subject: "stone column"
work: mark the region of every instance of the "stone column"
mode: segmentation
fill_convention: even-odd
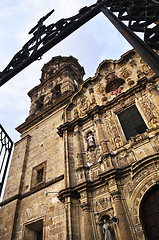
[[[90,204],[87,202],[85,202],[81,205],[82,207],[84,219],[84,240],[94,240],[93,231],[91,217],[90,208]]]
[[[66,199],[65,197],[65,202],[66,218],[66,237],[67,235],[66,239],[72,240],[73,239],[72,236],[72,207],[71,198],[69,195]]]
[[[76,138],[76,143],[77,153],[78,163],[78,167],[79,167],[83,166],[84,162],[83,155],[83,151],[82,151],[83,149],[81,141],[81,135],[80,130],[78,125],[76,125],[74,129],[74,134]]]
[[[108,153],[108,149],[107,142],[109,140],[106,140],[104,134],[102,126],[101,120],[99,116],[99,114],[95,114],[94,117],[94,121],[96,125],[97,129],[98,139],[99,139],[99,143],[101,146],[101,147],[103,154],[107,154]]]
[[[113,198],[114,211],[116,216],[118,219],[118,223],[116,224],[119,240],[131,240],[133,239],[131,234],[130,229],[126,216],[122,201],[121,197],[121,193],[119,191],[115,191],[111,193],[111,194]]]
[[[66,188],[70,187],[71,183],[70,185],[71,182],[70,177],[70,173],[69,158],[69,154],[68,139],[68,131],[65,129],[63,132],[64,148],[65,164],[65,186]]]

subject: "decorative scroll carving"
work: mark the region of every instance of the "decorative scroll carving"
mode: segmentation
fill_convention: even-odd
[[[79,117],[79,113],[77,109],[77,107],[74,107],[73,119],[74,118],[78,118]]]
[[[97,105],[96,99],[93,93],[92,95],[90,105],[90,109],[91,109]]]
[[[127,79],[129,77],[131,77],[129,76],[133,73],[128,69],[122,71],[121,69],[122,72],[121,77],[125,79]]]
[[[90,164],[97,163],[100,159],[101,155],[99,147],[97,147],[92,151],[88,151],[86,155],[87,163]]]
[[[77,103],[79,106],[80,115],[82,115],[83,116],[89,108],[90,103],[86,96],[84,94],[77,102]]]
[[[106,93],[106,89],[105,91],[106,85],[99,83],[98,82],[97,88],[97,92],[101,97],[102,95],[102,100],[103,102],[107,100]]]
[[[113,150],[115,150],[115,146],[113,134],[111,128],[109,121],[109,120],[111,116],[110,115],[109,117],[110,113],[111,112],[105,114],[105,124],[108,135],[109,142],[112,149]]]
[[[138,101],[140,105],[143,110],[143,112],[150,128],[154,128],[159,126],[158,119],[157,121],[158,114],[159,116],[157,108],[150,100],[146,95],[142,96],[141,93],[139,97],[138,96]],[[155,116],[156,114],[157,116]],[[155,112],[155,115],[154,114]]]
[[[116,163],[118,167],[122,167],[126,165],[131,162],[131,158],[128,154],[126,150],[122,151],[115,157],[116,162],[115,160],[115,164]]]
[[[115,123],[113,114],[110,113],[108,117],[110,126],[113,136],[114,142],[116,146],[116,148],[120,148],[118,147],[122,146],[122,142],[118,129],[116,125],[116,121]]]
[[[136,60],[132,58],[129,60],[129,62],[132,68],[133,67],[137,66]]]
[[[93,165],[90,167],[90,170],[91,180],[93,180],[93,181],[99,177],[100,169],[100,167],[98,163]]]
[[[131,86],[135,83],[134,80],[133,80],[130,78],[127,79],[128,85],[129,86]]]
[[[94,204],[94,208],[95,212],[100,212],[106,210],[111,207],[111,197],[109,196],[107,197],[102,197],[95,201]]]

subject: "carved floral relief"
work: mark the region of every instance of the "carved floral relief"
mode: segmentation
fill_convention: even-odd
[[[110,112],[108,112],[105,116],[105,122],[108,134],[108,138],[110,142],[110,144],[111,142],[113,147],[113,145],[117,147],[115,148],[118,148],[122,146],[122,142],[121,137],[119,133],[118,129],[116,125],[116,121],[114,119],[114,114],[113,114]]]
[[[157,108],[146,95],[143,96],[142,94],[138,94],[138,102],[140,105],[140,106],[143,110],[143,114],[144,114],[148,124],[150,128],[154,128],[159,126],[158,120],[157,120],[159,113],[158,115],[158,110]]]

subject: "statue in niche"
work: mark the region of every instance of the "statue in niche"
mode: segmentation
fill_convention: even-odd
[[[92,148],[91,149],[93,148],[93,150],[96,146],[94,136],[92,132],[89,132],[87,135],[87,139],[88,149]]]
[[[104,236],[104,240],[112,240],[112,235],[110,229],[110,225],[108,220],[104,219],[103,223],[104,221],[102,228]]]

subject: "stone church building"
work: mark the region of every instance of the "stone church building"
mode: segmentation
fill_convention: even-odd
[[[16,143],[4,196],[0,211],[0,240],[159,240],[159,105],[159,78],[135,51],[131,50],[123,55],[119,60],[106,60],[99,64],[95,76],[83,81],[84,70],[74,57],[53,57],[42,69],[40,84],[27,93],[31,99],[31,105],[29,115],[23,124],[17,127],[17,131],[21,133],[21,139]]]

